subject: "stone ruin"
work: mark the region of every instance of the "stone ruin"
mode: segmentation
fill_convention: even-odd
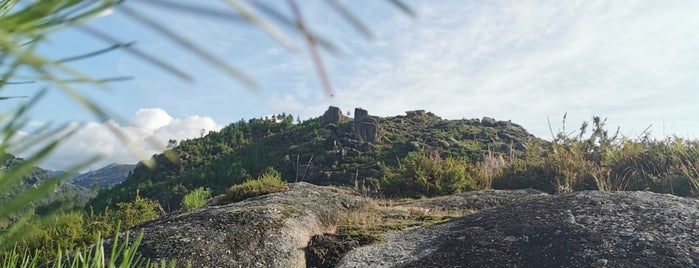
[[[324,113],[320,120],[321,124],[322,125],[335,124],[339,124],[344,117],[341,110],[337,107],[333,106],[329,106],[328,110]]]
[[[378,118],[374,116],[369,115],[366,110],[359,108],[355,108],[354,117],[354,134],[355,138],[363,140],[370,143],[377,143],[379,140],[379,135]],[[321,117],[320,120],[321,125],[325,126],[331,124],[337,125],[340,123],[346,118],[338,107],[330,106]],[[420,115],[419,111],[413,111]],[[425,114],[423,110],[421,114]]]
[[[406,116],[410,117],[415,116],[421,116],[426,115],[426,114],[425,110],[413,110],[411,111],[406,111]]]
[[[354,117],[354,132],[355,138],[359,139],[360,138],[367,142],[372,143],[376,143],[378,140],[378,135],[379,131],[378,124],[378,119],[369,115],[367,111],[363,109],[359,108],[355,108]]]

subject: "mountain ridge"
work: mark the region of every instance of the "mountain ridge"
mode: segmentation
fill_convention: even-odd
[[[106,166],[77,175],[69,180],[72,183],[87,188],[92,188],[96,184],[97,188],[100,189],[114,186],[124,181],[137,165],[135,164],[129,164],[111,163]]]

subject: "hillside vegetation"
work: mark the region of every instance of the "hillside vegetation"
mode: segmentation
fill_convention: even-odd
[[[655,140],[646,136],[630,139],[606,131],[604,119],[597,117],[582,126],[574,136],[561,131],[551,143],[532,136],[523,127],[508,121],[497,121],[491,118],[447,120],[425,111],[410,111],[404,116],[382,117],[371,116],[364,110],[356,108],[354,118],[345,115],[337,108],[331,106],[323,116],[294,124],[293,116],[284,114],[267,118],[236,122],[217,132],[211,132],[197,139],[170,142],[170,149],[153,157],[158,165],[153,170],[139,164],[127,180],[111,189],[101,191],[90,204],[98,211],[117,203],[134,201],[136,194],[157,201],[166,212],[180,209],[182,198],[193,190],[202,187],[210,190],[213,196],[225,193],[229,187],[257,177],[270,170],[278,171],[285,182],[306,181],[314,184],[346,186],[362,193],[380,197],[428,197],[482,189],[511,189],[532,188],[552,193],[586,190],[646,190],[692,197],[698,189],[699,149],[697,142],[678,138]]]
[[[91,204],[98,210],[115,203],[133,200],[138,189],[140,196],[157,200],[166,211],[178,210],[182,197],[195,188],[204,187],[211,189],[213,195],[223,194],[230,186],[258,176],[270,168],[280,172],[282,179],[289,182],[304,181],[319,185],[342,185],[385,196],[431,196],[489,187],[482,179],[482,165],[488,156],[499,161],[504,159],[525,156],[525,144],[537,140],[520,126],[510,122],[482,119],[445,120],[431,113],[413,112],[409,115],[380,118],[367,115],[363,124],[376,131],[368,133],[357,133],[354,119],[344,116],[338,109],[334,114],[335,120],[329,119],[328,112],[324,116],[293,124],[293,116],[284,114],[270,118],[235,122],[217,132],[211,132],[200,138],[171,143],[172,149],[153,157],[158,165],[152,170],[140,164],[127,180],[110,190],[100,192]],[[427,178],[417,178],[413,181],[413,172],[423,168],[432,173],[423,176],[438,176],[435,182],[426,182]],[[401,190],[406,184],[415,184],[421,181],[423,189],[408,193]],[[430,167],[419,165],[438,165]]]

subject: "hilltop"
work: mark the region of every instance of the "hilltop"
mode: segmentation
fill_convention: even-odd
[[[210,188],[214,195],[221,194],[230,186],[255,177],[271,168],[280,172],[283,179],[289,182],[308,182],[318,185],[342,185],[362,189],[366,192],[397,194],[396,190],[387,192],[393,186],[385,180],[393,177],[411,152],[423,152],[443,158],[457,159],[466,163],[480,163],[489,155],[497,159],[520,157],[526,149],[526,144],[538,140],[521,126],[509,121],[499,121],[492,118],[447,120],[423,110],[409,111],[404,115],[388,117],[371,116],[367,110],[356,108],[353,117],[346,116],[338,107],[330,107],[322,116],[294,124],[293,116],[284,114],[267,118],[232,123],[218,132],[210,132],[201,138],[170,142],[170,149],[153,157],[157,165],[152,169],[140,163],[125,181],[112,189],[101,191],[91,204],[98,209],[120,202],[133,200],[136,194],[158,201],[166,211],[178,209],[180,201],[184,195],[198,187]],[[474,185],[460,185],[464,190],[479,188]]]

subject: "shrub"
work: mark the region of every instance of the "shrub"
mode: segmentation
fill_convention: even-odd
[[[417,152],[410,152],[405,158],[398,170],[398,174],[390,177],[384,178],[382,188],[384,193],[393,196],[413,197],[447,195],[457,193],[466,190],[472,190],[476,189],[473,177],[468,169],[472,166],[462,159],[450,158],[442,159],[437,153]]]
[[[668,193],[683,196],[695,195],[699,189],[697,184],[699,177],[697,170],[699,163],[699,144],[695,141],[688,141],[678,138],[669,138],[664,140],[655,140],[643,139],[635,141],[625,140],[619,145],[617,150],[613,150],[606,164],[609,168],[611,176],[607,179],[611,183],[623,185],[624,190],[647,190],[660,193]]]
[[[577,160],[556,154],[557,155],[549,155],[539,159],[518,159],[511,162],[493,179],[492,186],[493,189],[525,189],[529,188],[538,190],[549,193],[558,193],[562,192],[597,189],[593,176],[595,173],[596,167],[589,162],[584,160]]]
[[[591,190],[590,189],[607,191],[620,190],[651,191],[661,193],[667,193],[683,196],[697,196],[699,192],[699,142],[685,140],[677,137],[661,140],[651,139],[647,134],[636,139],[617,138],[618,134],[610,135],[605,128],[605,120],[598,117],[593,117],[591,134],[586,137],[587,122],[583,124],[578,135],[571,138],[564,130],[555,136],[553,142],[542,151],[531,150],[537,146],[531,146],[525,158],[510,162],[493,181],[493,188],[505,189],[533,188],[551,193],[565,191]]]
[[[189,193],[183,197],[181,204],[182,208],[189,211],[199,208],[203,207],[206,203],[206,199],[211,198],[211,192],[208,188],[200,187]]]
[[[125,229],[129,229],[140,223],[151,220],[156,219],[163,214],[162,209],[157,202],[147,198],[143,198],[137,195],[135,200],[131,202],[122,202],[117,204],[118,209],[114,214],[114,218],[113,222],[120,223]]]
[[[241,184],[234,185],[229,188],[225,195],[226,196],[225,200],[229,202],[237,202],[248,198],[267,194],[280,191],[286,187],[287,183],[281,180],[281,174],[277,171],[270,168],[256,179],[247,181]]]

